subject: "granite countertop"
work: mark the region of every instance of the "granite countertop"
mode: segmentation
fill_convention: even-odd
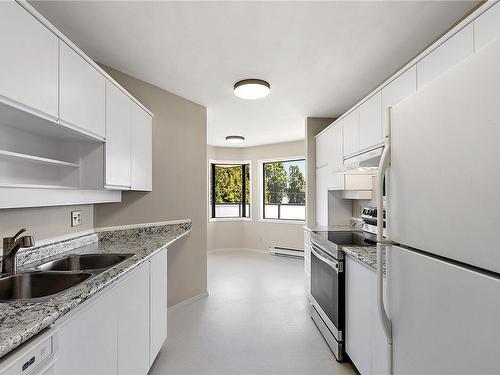
[[[191,220],[186,221],[126,229],[106,231],[96,234],[91,234],[75,239],[42,246],[31,251],[24,251],[18,255],[19,272],[30,270],[42,263],[69,254],[100,253],[130,253],[134,255],[115,266],[90,278],[67,291],[57,295],[50,299],[39,302],[24,302],[0,303],[0,358],[49,326],[76,307],[119,279],[125,274],[159,251],[187,234],[191,231]]]
[[[315,231],[349,231],[356,230],[356,228],[352,225],[334,225],[330,226],[304,226],[303,228],[308,231],[310,232]]]
[[[346,255],[351,257],[359,261],[375,271],[377,270],[377,253],[376,246],[354,246],[350,247],[342,247],[342,249]],[[386,273],[385,262],[385,253],[384,251],[383,260],[383,270],[384,274]]]

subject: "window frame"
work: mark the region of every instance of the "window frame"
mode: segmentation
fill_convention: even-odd
[[[208,191],[207,208],[207,216],[209,222],[220,222],[243,221],[252,221],[253,210],[252,207],[253,196],[252,191],[252,164],[251,160],[219,160],[209,159],[207,169],[208,167],[207,179],[208,177],[208,186],[207,193]],[[212,217],[212,200],[211,202],[213,184],[212,186],[212,164],[219,165],[248,165],[250,179],[249,183],[250,187],[249,192],[250,202],[249,204],[250,208],[249,217],[218,217]]]
[[[260,222],[272,223],[287,224],[297,224],[304,225],[307,221],[307,193],[308,189],[307,172],[307,160],[304,155],[295,156],[278,158],[258,160],[259,172],[259,206],[260,210],[259,219]],[[265,192],[264,177],[264,165],[269,163],[288,162],[292,161],[304,161],[305,165],[304,172],[304,177],[306,181],[305,200],[305,216],[304,220],[290,219],[284,219],[266,218],[264,217],[265,201],[264,196]]]

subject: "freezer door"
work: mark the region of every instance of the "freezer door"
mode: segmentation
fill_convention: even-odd
[[[400,103],[392,109],[391,138],[392,149],[391,162],[387,179],[387,201],[389,234],[392,241],[500,273],[500,231],[497,226],[500,207],[500,39],[488,46],[481,49]]]
[[[394,374],[500,374],[500,301],[499,297],[500,280],[426,256],[394,246],[388,252],[388,265],[389,309],[392,322],[393,338],[393,356]]]

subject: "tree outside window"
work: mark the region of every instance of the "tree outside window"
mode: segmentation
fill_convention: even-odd
[[[210,177],[211,185],[210,206],[211,210],[210,218],[250,218],[250,164],[237,164],[211,163],[211,170]],[[245,195],[243,197],[243,191],[245,191]]]
[[[294,160],[263,163],[263,188],[264,196],[263,219],[290,220],[305,221],[305,196],[306,192],[305,169],[305,159]]]

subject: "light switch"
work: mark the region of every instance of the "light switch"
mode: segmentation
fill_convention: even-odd
[[[71,226],[74,227],[81,225],[81,211],[72,211],[71,214]]]

